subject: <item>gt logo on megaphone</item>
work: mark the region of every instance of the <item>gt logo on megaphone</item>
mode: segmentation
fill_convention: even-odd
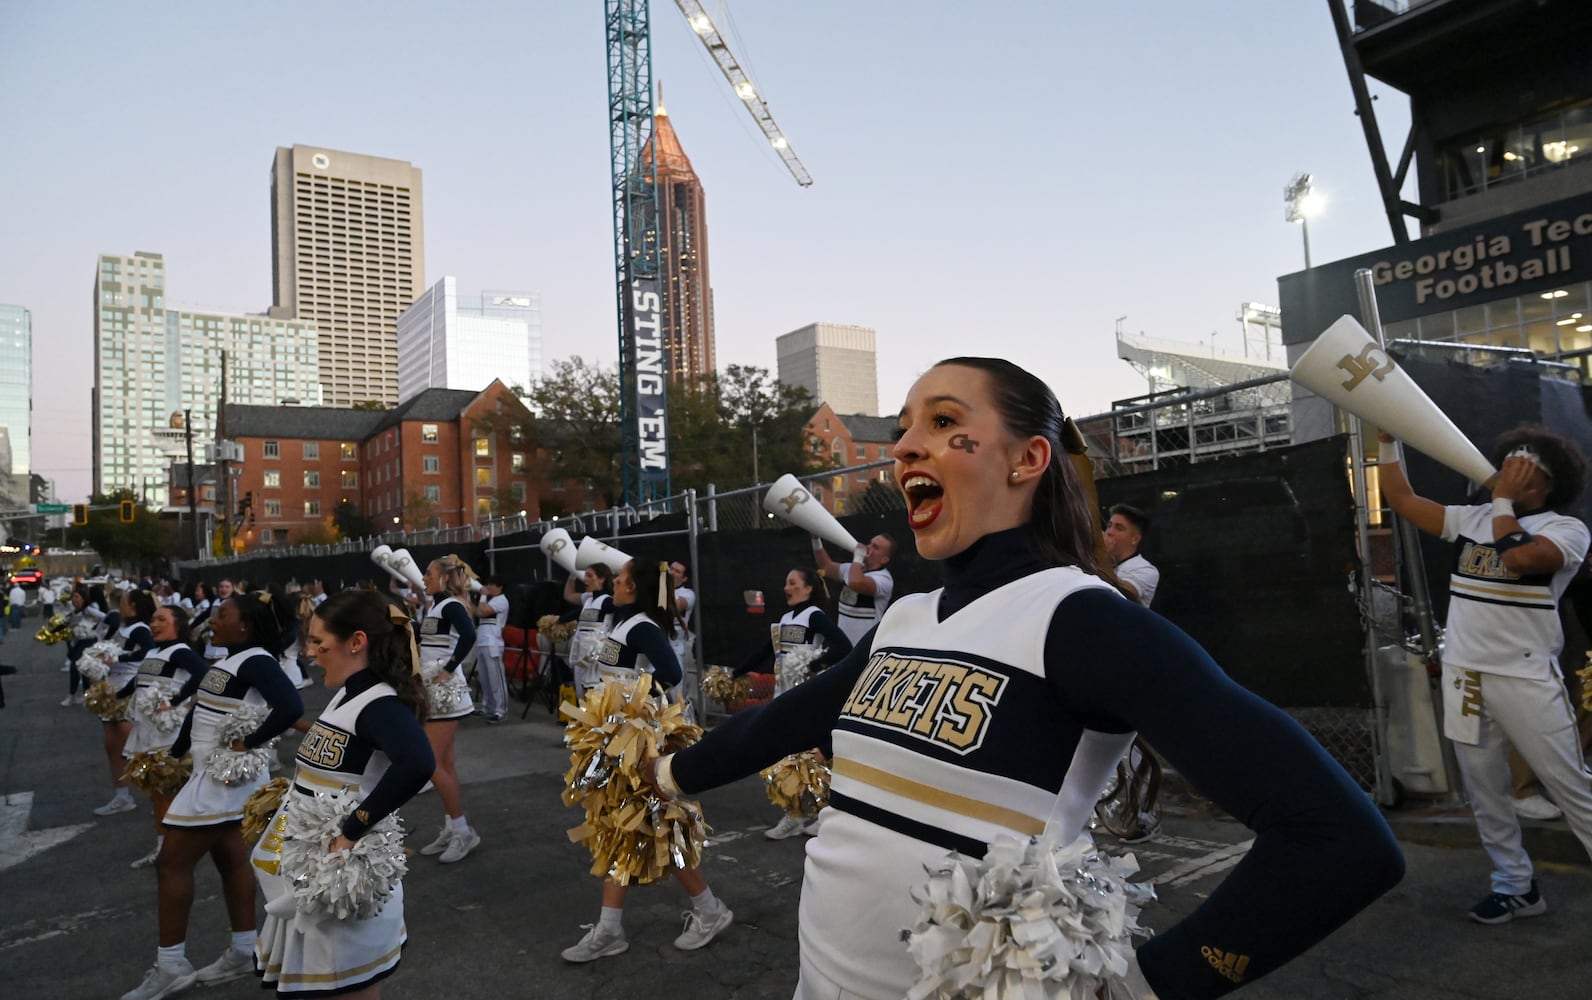
[[[560,538],[553,541],[548,548],[548,555],[555,555],[563,549],[567,543],[564,539]]]
[[[1345,391],[1352,391],[1365,381],[1366,377],[1373,377],[1380,382],[1396,368],[1392,359],[1375,344],[1367,344],[1357,356],[1346,354],[1337,362],[1337,366],[1345,371],[1351,377],[1341,385]]]
[[[786,514],[790,514],[798,505],[808,502],[810,495],[807,491],[800,489],[795,489],[787,496],[779,499],[779,503],[784,507]]]

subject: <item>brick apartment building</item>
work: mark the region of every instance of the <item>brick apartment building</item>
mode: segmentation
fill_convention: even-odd
[[[897,424],[896,418],[859,414],[839,415],[824,402],[804,426],[804,435],[815,464],[841,468],[866,464],[889,458]],[[854,499],[875,482],[890,483],[894,476],[891,468],[883,467],[862,472],[830,476],[826,481],[814,482],[814,492],[829,510],[837,515],[850,513]]]
[[[225,414],[226,437],[243,448],[243,461],[234,464],[234,514],[241,503],[249,515],[239,536],[242,548],[294,544],[307,529],[324,524],[343,501],[348,501],[380,531],[456,527],[523,510],[538,517],[546,463],[518,425],[529,416],[522,403],[498,380],[482,391],[429,389],[391,410],[228,405]],[[489,434],[479,425],[484,417],[505,416]]]

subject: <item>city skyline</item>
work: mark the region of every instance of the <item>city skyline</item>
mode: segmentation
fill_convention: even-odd
[[[908,23],[896,12],[818,0],[806,6],[744,5],[727,22],[731,40],[817,182],[798,189],[674,10],[654,10],[654,71],[705,186],[712,190],[717,361],[775,368],[774,338],[824,315],[877,329],[881,410],[894,410],[914,377],[937,358],[979,350],[1012,358],[1050,381],[1070,413],[1086,416],[1145,389],[1142,379],[1114,355],[1113,321],[1126,313],[1128,331],[1236,349],[1239,302],[1276,302],[1276,277],[1302,266],[1299,228],[1283,222],[1282,188],[1292,174],[1308,169],[1329,203],[1308,234],[1318,263],[1391,244],[1326,5],[1278,5],[1251,0],[1222,8],[1062,10],[1036,0],[970,19],[964,7],[930,2]],[[271,249],[263,159],[281,145],[318,144],[424,165],[428,272],[469,276],[472,286],[541,291],[546,360],[579,355],[607,366],[616,359],[602,11],[563,5],[466,4],[463,16],[437,21],[418,3],[316,8],[316,33],[296,27],[293,2],[260,11],[176,2],[112,33],[81,33],[74,5],[12,5],[0,18],[17,51],[0,69],[0,105],[16,148],[39,151],[0,162],[0,210],[27,239],[0,244],[0,300],[30,308],[37,340],[35,428],[36,469],[72,498],[88,489],[88,389],[82,363],[93,347],[83,278],[90,256],[146,246],[182,262],[184,299],[214,311],[255,311],[270,302]],[[162,112],[158,129],[112,114],[87,131],[73,127],[130,79]],[[1403,95],[1372,83],[1394,156],[1407,120]],[[317,71],[264,79],[254,68],[289,49]],[[104,148],[159,169],[106,171],[97,165]],[[388,59],[351,61],[344,40],[353,36]],[[322,99],[362,88],[384,98],[357,104]],[[425,57],[440,45],[472,54],[446,64]],[[411,27],[433,23],[438,37],[422,42]]]

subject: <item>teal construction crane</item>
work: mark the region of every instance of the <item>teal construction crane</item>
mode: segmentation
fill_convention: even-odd
[[[645,162],[654,127],[653,85],[650,37],[650,0],[605,0],[611,176],[619,348],[624,503],[633,504],[666,496],[670,490],[667,401],[672,365],[663,333],[657,192],[654,164]],[[808,187],[813,181],[770,114],[767,105],[738,63],[709,16],[695,0],[676,0],[677,6],[798,183]]]

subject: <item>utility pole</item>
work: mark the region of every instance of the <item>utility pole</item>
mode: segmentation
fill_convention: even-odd
[[[189,508],[191,521],[193,525],[194,557],[197,561],[203,554],[203,534],[197,511],[197,495],[198,489],[194,459],[191,410],[186,408],[183,412],[186,452]]]
[[[220,357],[221,367],[221,381],[216,424],[215,454],[219,473],[219,486],[222,492],[220,516],[217,521],[226,555],[232,555],[231,521],[233,504],[229,465],[225,445],[225,410],[227,395],[227,354],[223,350]]]

